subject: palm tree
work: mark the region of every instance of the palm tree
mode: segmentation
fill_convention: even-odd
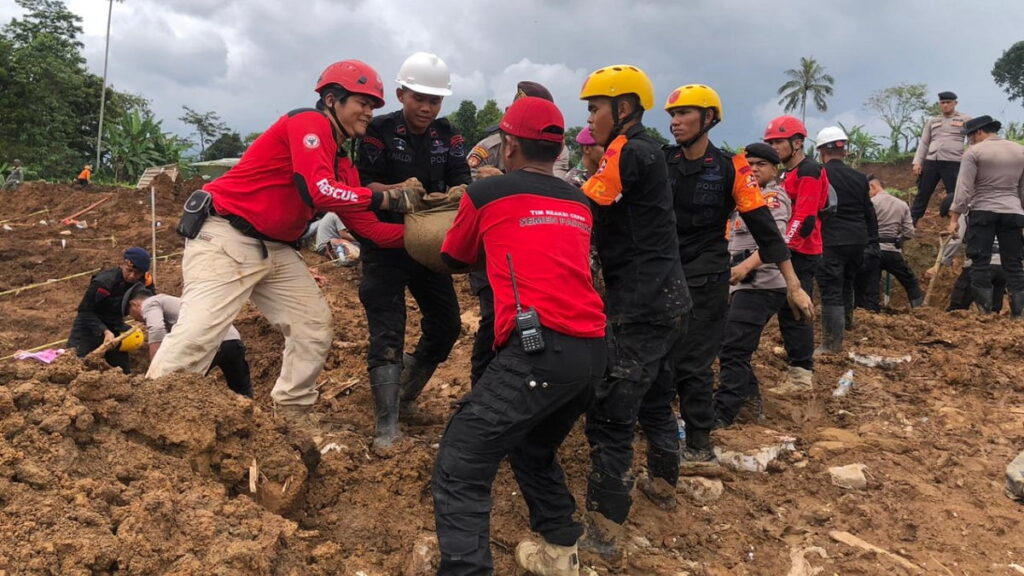
[[[801,121],[805,120],[807,96],[812,95],[815,106],[819,111],[823,112],[827,110],[826,96],[832,96],[834,79],[831,75],[825,73],[824,69],[813,57],[809,58],[801,57],[799,69],[788,69],[784,73],[790,79],[778,89],[777,94],[783,97],[778,102],[784,106],[785,112],[789,113],[799,108],[801,113]]]

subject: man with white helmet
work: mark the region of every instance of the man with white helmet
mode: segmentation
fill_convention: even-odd
[[[870,196],[867,176],[843,163],[849,138],[840,127],[831,126],[822,129],[817,135],[816,144],[829,182],[835,190],[837,201],[836,212],[822,222],[823,256],[817,275],[822,301],[822,343],[815,353],[836,353],[842,351],[843,333],[848,320],[852,322],[853,300],[853,287],[867,247],[878,252],[878,230],[876,214]]]
[[[460,312],[451,276],[434,272],[412,259],[404,248],[385,248],[362,236],[358,227],[351,227],[361,244],[363,273],[360,288],[360,299],[365,309],[369,331],[368,365],[376,409],[376,429],[374,446],[379,449],[389,448],[398,436],[399,400],[411,407],[439,364],[447,358],[461,330]],[[451,94],[450,73],[444,61],[435,54],[418,52],[405,59],[398,73],[396,96],[403,106],[400,110],[374,118],[360,144],[357,164],[363,185],[376,192],[402,186],[409,179],[417,179],[428,192],[447,192],[450,188],[471,183],[470,170],[466,160],[463,137],[444,119],[437,119],[444,97]],[[413,354],[404,354],[406,316],[405,295],[407,287],[420,308],[422,335]],[[375,214],[381,222],[401,224],[403,215],[379,211]]]

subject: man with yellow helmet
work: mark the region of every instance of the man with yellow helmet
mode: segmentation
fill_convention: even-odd
[[[665,147],[665,157],[674,200],[680,257],[694,304],[687,322],[687,333],[674,354],[676,385],[679,394],[681,415],[686,424],[686,444],[680,453],[683,471],[698,472],[701,468],[718,465],[710,441],[710,432],[714,424],[712,364],[721,346],[729,300],[730,258],[725,232],[731,214],[737,210],[756,241],[761,260],[766,263],[777,263],[786,281],[789,303],[795,315],[809,318],[813,314],[810,299],[802,289],[789,259],[789,253],[745,156],[721,151],[709,141],[708,132],[724,118],[721,100],[716,91],[704,84],[687,84],[678,87],[668,96],[664,108],[671,118],[670,128],[677,144]]]
[[[596,173],[581,187],[593,203],[595,241],[606,285],[607,336],[610,352],[606,377],[596,391],[596,402],[587,415],[586,432],[591,448],[592,465],[587,492],[587,534],[579,546],[607,557],[619,556],[622,528],[632,504],[630,493],[636,479],[630,474],[633,457],[632,441],[637,420],[642,425],[648,441],[648,469],[655,482],[672,494],[678,477],[678,428],[671,406],[674,393],[670,370],[670,351],[682,334],[690,301],[678,255],[675,218],[665,165],[657,142],[644,131],[642,114],[655,106],[652,82],[640,69],[629,65],[616,65],[599,69],[588,76],[579,96],[588,103],[588,125],[596,143],[607,147]]]

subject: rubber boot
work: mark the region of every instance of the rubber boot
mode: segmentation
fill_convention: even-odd
[[[842,352],[843,344],[843,335],[845,320],[845,311],[843,306],[822,306],[822,343],[814,352],[814,356],[825,354],[832,354]]]
[[[1011,294],[1010,299],[1010,304],[1011,316],[1015,318],[1020,317],[1024,311],[1024,291],[1019,291]]]
[[[568,546],[560,546],[543,541],[539,542],[527,540],[519,543],[515,550],[515,558],[518,565],[531,574],[538,576],[578,576],[580,564],[576,545]]]
[[[673,510],[676,506],[676,485],[678,481],[680,460],[678,448],[668,451],[649,445],[647,456],[648,473],[638,479],[637,486],[646,497],[658,507],[664,510]]]
[[[370,369],[370,381],[375,404],[376,424],[373,449],[385,449],[390,448],[399,435],[398,423],[400,386],[399,381],[402,368],[400,364],[392,364]]]
[[[722,470],[721,466],[713,450],[709,430],[688,429],[685,443],[680,452],[680,459],[679,474],[683,476],[719,476]]]
[[[923,295],[916,298],[910,299],[910,305],[911,309],[920,308],[924,303],[924,297]]]
[[[854,328],[854,310],[851,308],[844,308],[844,317],[845,319],[844,330],[849,331]]]
[[[974,302],[982,313],[987,314],[992,312],[993,299],[992,290],[990,289],[980,289],[972,285],[971,288],[972,297]]]
[[[403,366],[400,377],[401,398],[401,412],[406,413],[413,410],[417,399],[437,368],[437,364],[423,363],[410,354],[403,354]]]

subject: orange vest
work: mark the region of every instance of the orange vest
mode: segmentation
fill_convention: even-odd
[[[79,175],[78,174],[78,179],[90,180],[91,176],[91,171],[88,169],[83,169]]]
[[[626,135],[619,135],[609,144],[594,175],[583,184],[582,189],[585,195],[599,205],[605,206],[610,205],[620,199],[622,194],[622,187],[619,163],[621,156],[621,151],[627,140]]]

